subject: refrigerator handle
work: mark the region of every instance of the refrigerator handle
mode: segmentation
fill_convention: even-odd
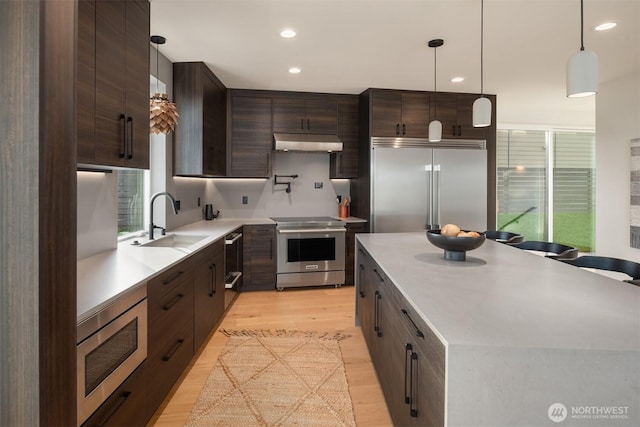
[[[426,220],[425,229],[429,230],[433,229],[432,224],[432,165],[428,163],[425,167],[426,175]]]
[[[440,217],[440,167],[439,163],[438,165],[434,165],[433,179],[434,183],[433,198],[433,208],[434,226],[437,230],[441,228]]]

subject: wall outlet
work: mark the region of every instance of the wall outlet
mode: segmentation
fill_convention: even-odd
[[[201,200],[199,196],[197,199],[197,206],[200,207],[201,205]]]
[[[180,200],[176,200],[176,209],[179,211],[181,208],[181,204]]]
[[[314,182],[314,188],[317,189],[322,189],[323,187],[323,182]]]
[[[248,204],[248,196],[242,196],[242,204],[244,205]]]

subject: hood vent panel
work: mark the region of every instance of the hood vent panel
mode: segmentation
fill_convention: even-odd
[[[291,151],[314,152],[339,152],[343,150],[343,142],[335,135],[303,134],[274,133],[275,147],[275,151]]]

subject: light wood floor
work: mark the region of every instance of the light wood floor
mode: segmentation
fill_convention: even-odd
[[[301,289],[290,289],[280,292],[251,292],[241,293],[220,324],[218,328],[237,329],[291,329],[321,331],[339,331],[352,336],[340,343],[357,425],[370,427],[379,426],[393,426],[360,328],[354,325],[354,287],[346,286],[338,288],[329,287]],[[183,426],[227,338],[216,330],[209,339],[161,407],[150,421],[148,426]]]

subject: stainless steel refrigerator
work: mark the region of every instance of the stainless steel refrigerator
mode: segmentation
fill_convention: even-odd
[[[440,228],[447,223],[457,224],[462,229],[484,231],[487,226],[487,154],[484,141],[469,140],[432,143],[423,140],[407,142],[399,142],[393,139],[373,138],[371,148],[371,225],[373,232],[394,232],[421,231]]]

